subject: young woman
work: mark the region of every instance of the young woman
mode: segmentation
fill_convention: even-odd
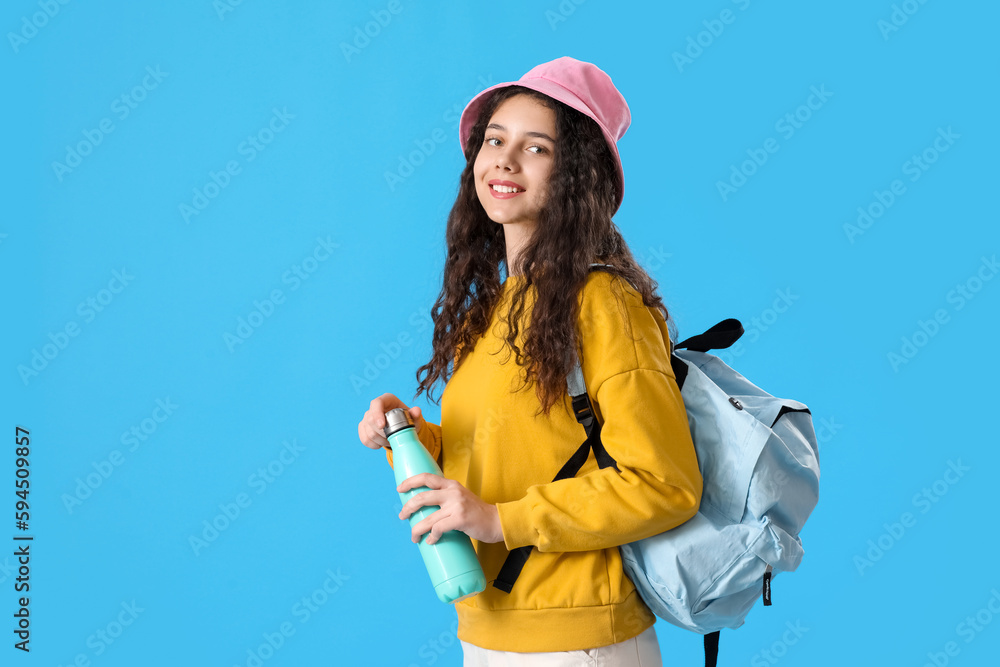
[[[359,439],[369,448],[389,447],[382,431],[385,411],[402,406],[414,417],[420,439],[442,466],[444,477],[422,473],[403,482],[398,491],[429,487],[402,506],[402,520],[426,504],[441,508],[413,527],[412,539],[433,542],[448,530],[462,530],[472,538],[488,581],[494,579],[512,549],[534,547],[510,593],[493,586],[456,604],[466,665],[661,665],[653,616],[624,572],[618,546],[677,526],[696,514],[703,487],[682,401],[669,361],[668,315],[652,279],[639,267],[612,218],[622,201],[624,180],[616,143],[631,122],[628,106],[607,75],[594,65],[565,57],[535,67],[517,81],[496,85],[475,96],[463,113],[459,132],[467,162],[447,225],[447,252],[442,289],[433,310],[433,358],[417,371],[418,395],[444,380],[440,425],[431,423],[390,393],[374,399],[359,425]],[[602,426],[601,441],[617,465],[600,468],[592,456],[573,479],[551,480],[587,437],[569,402],[566,377],[578,357],[593,409]],[[590,271],[593,262],[611,267]]]

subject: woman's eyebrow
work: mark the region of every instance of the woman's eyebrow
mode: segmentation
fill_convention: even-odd
[[[536,137],[545,139],[553,143],[555,143],[554,139],[545,133],[539,132],[530,131],[525,133],[526,136],[532,137]],[[505,132],[507,131],[505,127],[497,123],[490,123],[486,129],[494,129]]]

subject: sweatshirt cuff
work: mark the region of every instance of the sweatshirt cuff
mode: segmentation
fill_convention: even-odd
[[[529,498],[526,497],[516,501],[500,503],[496,505],[500,519],[501,527],[505,545],[508,551],[525,546],[537,546],[538,533],[531,525],[530,518],[531,508]]]
[[[435,461],[441,466],[442,462],[442,445],[441,426],[437,424],[425,421],[425,428],[419,437],[420,440]]]

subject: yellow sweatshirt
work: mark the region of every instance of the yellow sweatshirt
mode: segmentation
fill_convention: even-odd
[[[419,437],[441,464],[444,476],[458,481],[487,502],[498,506],[504,542],[492,544],[473,541],[488,582],[494,579],[511,549],[527,545],[536,546],[509,595],[489,584],[484,592],[457,604],[459,639],[487,649],[524,652],[581,650],[626,641],[648,628],[656,620],[623,570],[618,546],[668,530],[691,518],[697,510],[703,486],[682,400],[669,361],[669,335],[661,313],[644,306],[640,296],[628,283],[604,271],[592,271],[580,296],[581,363],[588,393],[602,427],[601,440],[620,468],[599,469],[592,454],[576,478],[550,482],[587,436],[574,417],[568,396],[546,416],[534,416],[539,407],[534,382],[516,393],[524,373],[503,341],[511,288],[522,276],[509,277],[489,328],[449,379],[441,398],[441,425],[428,423]],[[529,292],[524,323],[529,322],[532,296]],[[624,310],[612,290],[624,295]],[[524,326],[517,344],[523,348]]]

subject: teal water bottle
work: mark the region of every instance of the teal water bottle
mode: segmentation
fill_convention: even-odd
[[[469,537],[461,531],[453,530],[446,533],[434,544],[426,544],[427,533],[421,536],[418,547],[438,597],[442,602],[453,603],[483,591],[486,585],[485,577]],[[395,480],[398,485],[408,478],[420,473],[442,474],[441,469],[417,437],[414,422],[406,410],[398,408],[385,413],[386,423],[384,431],[392,449]],[[438,510],[439,506],[426,506],[420,508],[408,518],[411,526]],[[401,503],[405,503],[411,497],[429,489],[424,486],[399,494]]]

